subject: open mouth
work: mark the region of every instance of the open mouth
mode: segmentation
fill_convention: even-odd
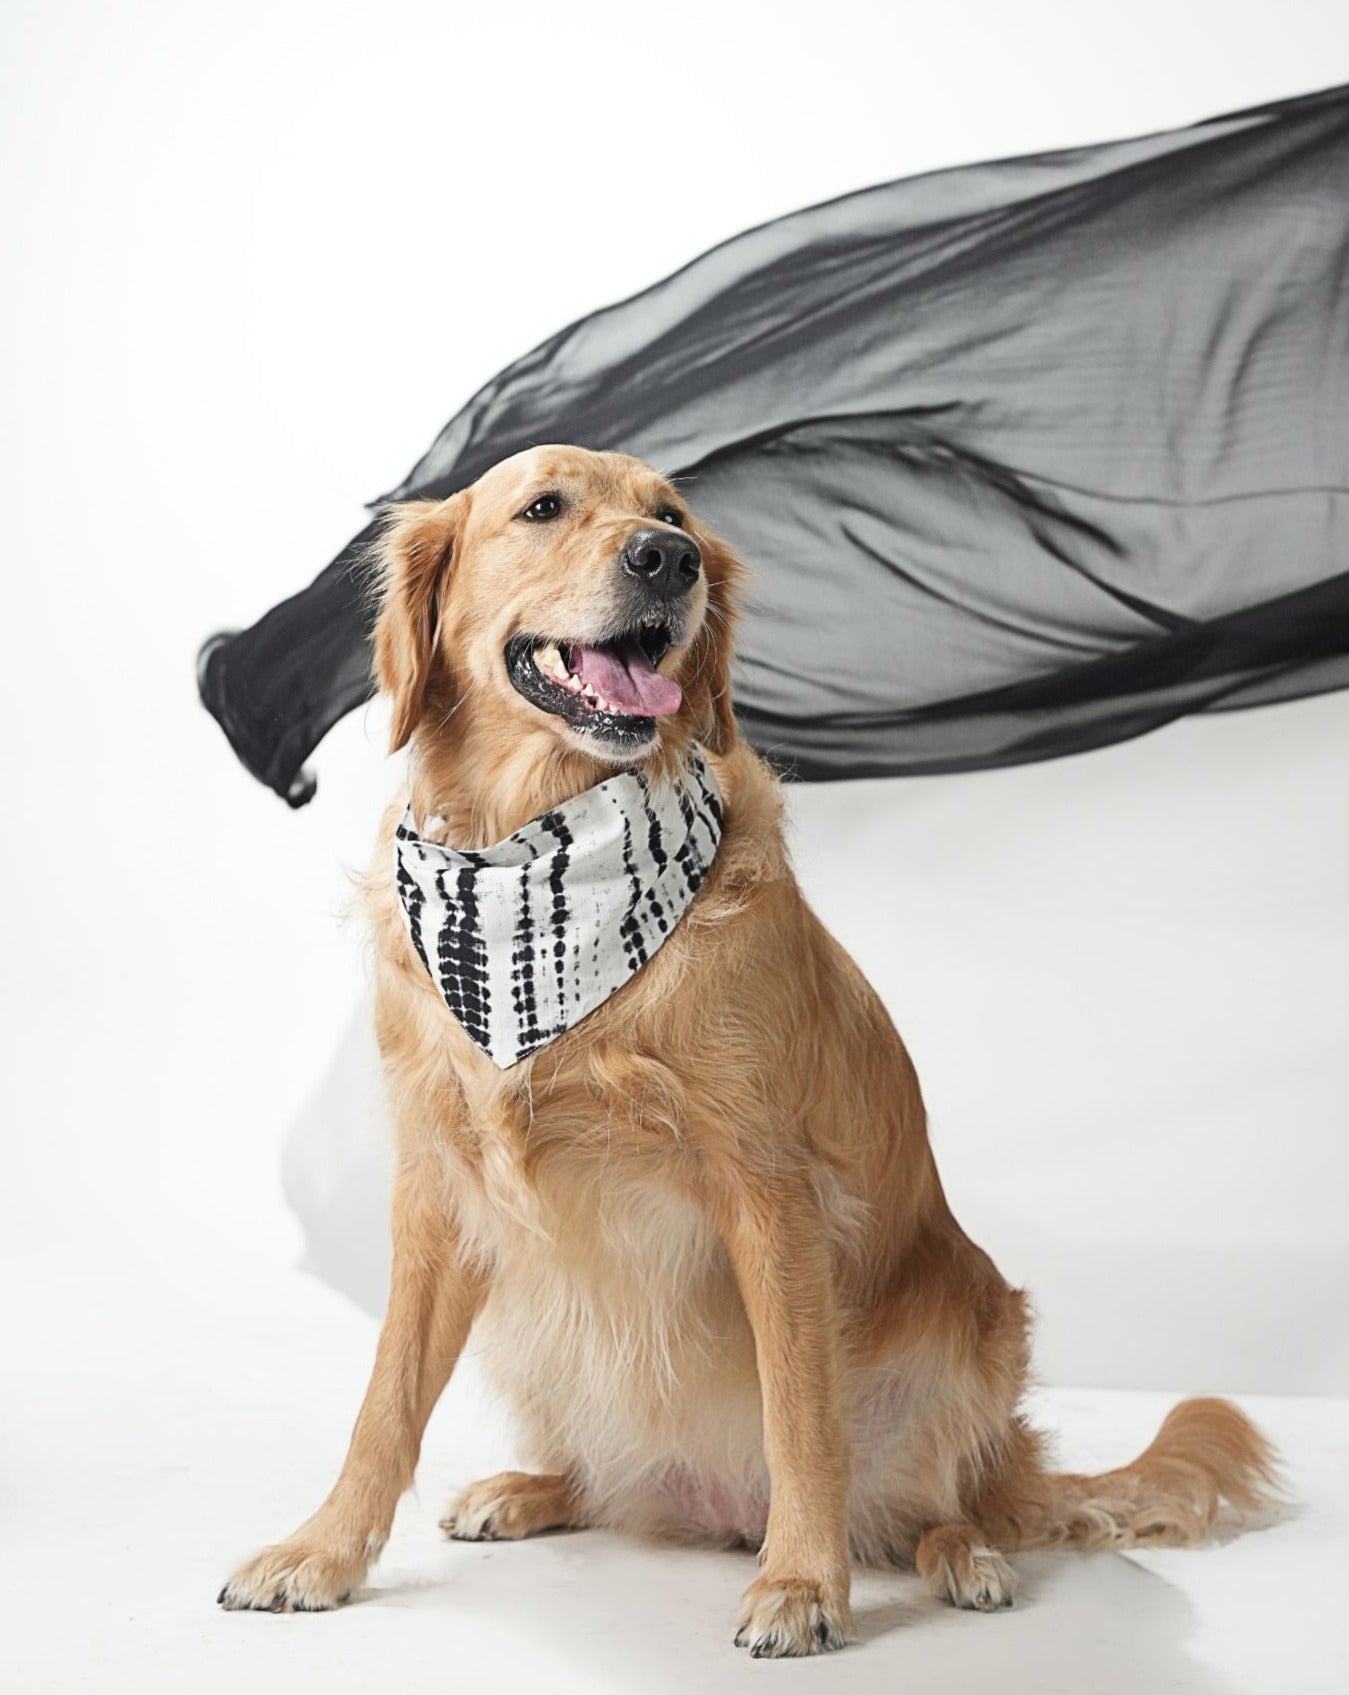
[[[593,643],[519,634],[507,644],[505,656],[509,677],[516,690],[535,707],[563,719],[567,726],[616,750],[640,748],[654,739],[656,719],[677,712],[683,699],[679,684],[657,669],[672,647],[671,629],[662,622],[644,623],[639,627],[604,641]]]

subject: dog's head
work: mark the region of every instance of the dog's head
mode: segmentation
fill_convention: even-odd
[[[669,480],[637,458],[549,445],[515,455],[445,502],[413,502],[394,507],[381,542],[381,604],[374,636],[378,682],[393,697],[393,748],[474,730],[518,751],[524,742],[540,753],[567,751],[606,765],[644,764],[697,738],[714,751],[726,751],[735,735],[729,680],[734,591],[740,567],[728,548],[697,522]]]

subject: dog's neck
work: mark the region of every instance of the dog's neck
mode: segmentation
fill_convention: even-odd
[[[461,850],[482,849],[501,841],[529,822],[628,767],[590,757],[569,745],[549,724],[525,725],[507,735],[471,724],[448,726],[442,722],[434,726],[425,723],[414,740],[408,786],[414,815],[419,822],[435,817],[444,820],[444,842]],[[665,727],[657,750],[637,767],[653,774],[677,765],[689,740],[674,724]]]

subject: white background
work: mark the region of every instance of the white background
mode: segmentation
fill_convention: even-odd
[[[204,634],[250,620],[325,564],[476,384],[568,319],[632,291],[745,225],[864,183],[944,165],[1164,128],[1349,78],[1349,24],[1332,3],[807,5],[15,4],[0,9],[0,509],[4,514],[3,775],[0,1119],[7,1135],[0,1196],[11,1493],[45,1562],[71,1562],[76,1538],[92,1537],[105,1581],[68,1566],[62,1596],[106,1590],[107,1572],[164,1572],[190,1543],[208,1575],[312,1505],[296,1481],[331,1472],[358,1390],[370,1326],[292,1271],[303,1244],[280,1188],[281,1145],[300,1114],[302,1169],[315,1178],[313,1097],[339,1044],[365,1079],[360,1038],[345,1035],[366,976],[358,928],[340,921],[396,774],[378,706],[347,721],[319,752],[319,799],[297,815],[246,777],[195,700],[192,659]],[[813,898],[885,992],[924,1074],[940,1161],[959,1215],[1041,1308],[1043,1376],[1080,1385],[1346,1394],[1344,986],[1349,698],[1332,698],[1180,725],[1125,747],[1017,772],[801,790],[794,801],[799,864]],[[369,1301],[379,1285],[376,1131],[356,1148],[347,1240],[328,1271]],[[108,1623],[101,1686],[159,1687]],[[51,1667],[35,1649],[24,1688],[100,1686]],[[207,1687],[190,1657],[164,1662],[163,1687]],[[173,1455],[143,1489],[145,1455]]]

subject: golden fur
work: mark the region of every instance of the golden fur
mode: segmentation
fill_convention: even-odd
[[[985,1610],[1011,1603],[1014,1578],[1005,1556],[1018,1548],[1199,1541],[1221,1504],[1256,1506],[1271,1483],[1271,1449],[1235,1407],[1218,1399],[1184,1402],[1134,1464],[1096,1479],[1052,1474],[1019,1407],[1028,1376],[1027,1304],[951,1217],[929,1147],[920,1087],[906,1050],[871,987],[806,905],[788,863],[777,780],[736,733],[728,680],[739,564],[715,535],[687,520],[704,559],[688,639],[664,664],[686,693],[644,762],[654,770],[696,736],[708,751],[725,799],[726,834],[712,869],[678,930],[640,973],[573,1030],[526,1061],[501,1071],[464,1036],[412,949],[393,883],[391,837],[406,795],[387,812],[367,893],[378,958],[378,1031],[397,1131],[393,1283],[373,1375],[343,1471],[328,1500],[293,1537],[245,1564],[221,1593],[227,1607],[327,1609],[360,1584],[412,1479],[424,1426],[471,1329],[517,1418],[533,1473],[507,1473],[468,1488],[444,1522],[454,1536],[510,1538],[557,1526],[604,1525],[746,1542],[761,1548],[736,1639],[759,1655],[806,1654],[842,1645],[848,1631],[850,1562],[904,1561],[953,1604]],[[455,847],[485,846],[610,773],[577,736],[511,689],[501,656],[512,633],[597,629],[626,536],[677,495],[653,469],[627,457],[549,446],[508,460],[452,500],[396,508],[385,534],[376,669],[393,702],[395,747],[411,741],[410,794],[417,819],[441,818]],[[532,526],[516,516],[545,489],[567,494],[565,520]]]

